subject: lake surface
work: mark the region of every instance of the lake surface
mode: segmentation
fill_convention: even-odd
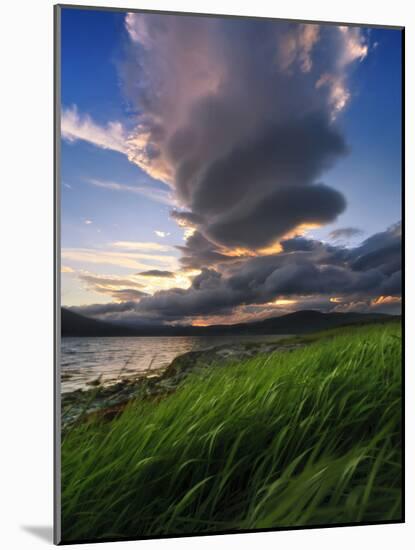
[[[137,375],[155,375],[169,365],[174,358],[189,351],[207,349],[217,346],[248,342],[273,342],[285,337],[285,335],[230,335],[222,336],[130,337],[102,337],[84,338],[66,337],[61,340],[61,392],[67,392],[90,387],[90,383],[99,378],[102,384],[110,384],[120,379]]]

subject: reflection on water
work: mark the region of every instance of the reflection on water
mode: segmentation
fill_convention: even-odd
[[[156,373],[169,365],[174,358],[188,351],[206,349],[220,345],[253,341],[257,342],[266,341],[276,341],[284,336],[274,335],[249,336],[245,335],[231,335],[225,336],[141,337],[123,337],[63,338],[61,346],[61,384],[62,393],[88,387],[90,383],[100,378],[102,383],[110,383],[116,379],[130,376],[148,371]]]

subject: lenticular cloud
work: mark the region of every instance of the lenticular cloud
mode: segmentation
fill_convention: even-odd
[[[271,244],[299,225],[306,223],[319,224],[333,221],[345,208],[345,200],[338,192],[319,182],[326,169],[347,152],[347,147],[333,120],[350,100],[347,77],[350,66],[367,55],[366,39],[358,29],[338,27],[321,28],[314,24],[295,25],[256,20],[207,18],[190,16],[163,16],[131,13],[126,16],[125,23],[129,38],[128,57],[121,69],[125,93],[139,113],[139,122],[128,138],[131,159],[152,176],[171,185],[182,208],[175,216],[191,226],[214,246],[224,249],[238,247],[256,250]]]

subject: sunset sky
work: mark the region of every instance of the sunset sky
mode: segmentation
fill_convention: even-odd
[[[231,323],[280,315],[296,310],[401,312],[401,31],[397,30],[293,23],[277,21],[96,11],[62,8],[61,141],[62,304],[88,316],[131,323]]]

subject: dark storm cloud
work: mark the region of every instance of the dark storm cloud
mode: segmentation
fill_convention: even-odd
[[[237,246],[255,249],[267,246],[289,231],[303,223],[326,223],[334,221],[338,215],[344,211],[346,204],[341,194],[327,186],[315,183],[316,179],[340,156],[346,153],[346,146],[342,137],[330,123],[328,113],[321,112],[313,115],[296,116],[292,119],[257,128],[255,133],[247,137],[244,143],[240,137],[229,153],[217,152],[219,158],[203,161],[203,167],[187,156],[177,160],[176,183],[178,194],[187,204],[191,211],[171,213],[181,223],[196,227],[208,239],[220,246],[228,247]]]
[[[374,235],[365,240],[360,247],[354,249],[352,260],[352,268],[356,270],[365,270],[371,268],[379,268],[390,274],[399,269],[401,264],[401,224],[399,223],[390,228],[386,231]]]
[[[391,274],[384,282],[381,286],[379,290],[381,295],[394,296],[400,296],[402,292],[402,274],[401,269]]]
[[[345,153],[346,149],[343,138],[328,122],[327,117],[322,114],[308,115],[261,128],[257,136],[249,136],[245,142],[208,166],[192,194],[192,209],[197,212],[215,213],[232,208],[244,197],[250,194],[259,181],[260,189],[256,188],[256,194],[267,194],[279,187],[306,185],[310,183],[340,155]]]
[[[182,253],[180,260],[181,263],[185,269],[200,269],[204,267],[234,260],[234,258],[222,253],[215,244],[204,237],[200,232],[197,231],[187,239],[185,246],[176,246]]]
[[[278,298],[291,298],[296,300],[296,309],[316,303],[326,310],[361,310],[398,311],[401,292],[401,237],[400,224],[368,238],[359,247],[351,248],[330,245],[320,241],[302,238],[288,239],[282,242],[283,252],[271,255],[246,258],[235,258],[231,261],[219,263],[220,270],[203,268],[193,279],[190,287],[186,289],[178,288],[157,292],[152,296],[143,296],[138,300],[122,303],[77,308],[86,314],[124,319],[127,312],[131,319],[145,319],[157,322],[165,322],[189,320],[196,316],[210,316],[227,314],[248,306],[268,305]],[[333,302],[329,302],[332,296],[340,297]]]
[[[137,275],[142,276],[148,277],[165,278],[174,278],[175,274],[173,272],[165,270],[151,269],[153,270],[149,270],[137,273]]]
[[[338,245],[334,245],[303,237],[297,237],[280,241],[284,252],[297,252],[301,251],[306,252],[313,252],[313,260],[317,263],[326,262],[332,265],[336,265],[344,264],[354,272],[367,271],[372,269],[376,269],[388,276],[393,274],[401,269],[401,223],[399,222],[388,229],[371,236],[362,242],[359,246],[352,248]]]
[[[172,212],[172,216],[179,224],[192,227],[212,245],[204,247],[209,263],[203,264],[203,255],[190,244],[186,249],[183,263],[188,266],[212,265],[216,255],[233,246],[255,250],[268,246],[299,225],[306,223],[324,224],[332,221],[343,212],[346,204],[342,194],[319,182],[326,171],[348,151],[344,138],[334,121],[335,116],[346,104],[350,95],[347,89],[347,74],[349,65],[364,58],[367,52],[366,39],[358,29],[243,20],[127,14],[126,25],[130,38],[130,55],[121,72],[128,98],[142,114],[136,135],[131,137],[129,144],[140,143],[141,151],[132,157],[143,169],[172,186],[182,209]]]
[[[278,124],[271,128],[262,128],[257,137],[248,139],[246,143],[211,164],[195,186],[191,200],[191,209],[201,218],[200,230],[215,243],[228,247],[238,246],[256,249],[272,244],[275,240],[302,223],[326,223],[334,220],[345,209],[345,201],[341,194],[326,186],[312,183],[337,156],[345,153],[346,149],[343,139],[322,116],[307,116],[301,119]]]
[[[328,247],[321,242],[311,239],[304,237],[294,237],[292,238],[284,239],[280,243],[284,252],[300,252],[298,251],[308,252],[316,250],[326,251]]]
[[[316,184],[307,186],[288,186],[277,189],[260,200],[249,202],[239,209],[234,209],[230,212],[216,218],[214,222],[208,225],[205,230],[212,240],[230,247],[238,246],[256,249],[270,245],[285,234],[303,223],[318,224],[332,222],[345,208],[346,204],[342,195],[338,192],[323,185]]]

